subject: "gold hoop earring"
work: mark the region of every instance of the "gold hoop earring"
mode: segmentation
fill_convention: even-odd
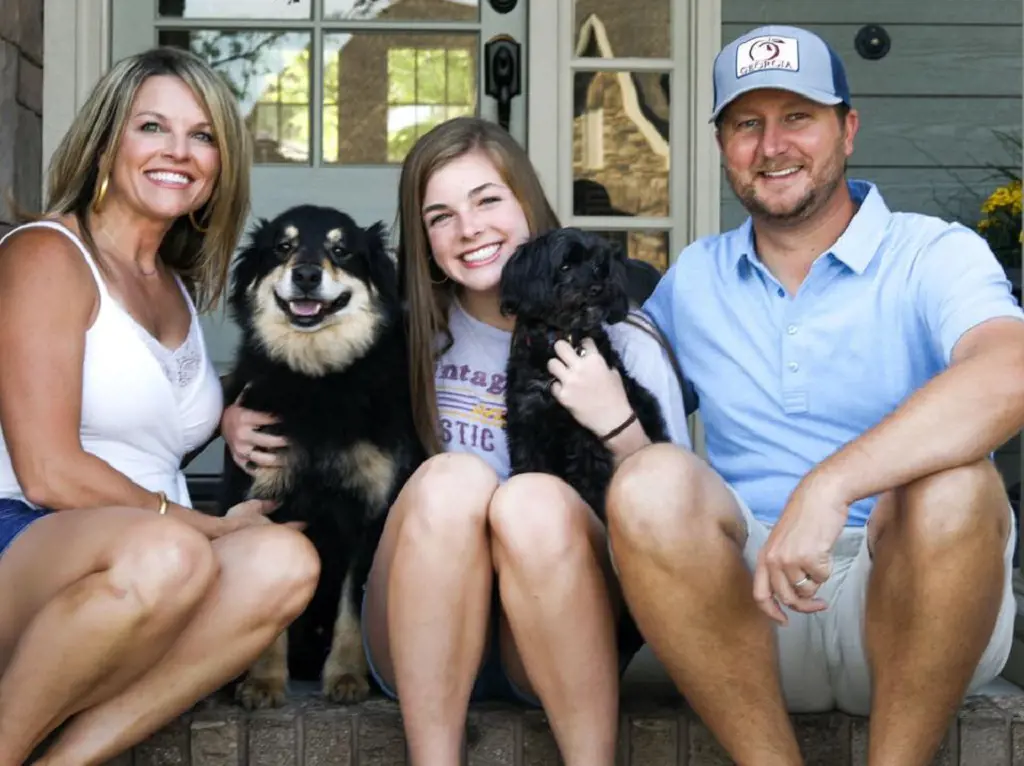
[[[109,179],[109,175],[105,175],[99,186],[98,191],[92,205],[92,209],[95,214],[99,212],[108,189]]]
[[[199,225],[194,216],[194,211],[189,211],[188,216],[189,220],[194,229],[200,233],[205,233],[208,231],[208,227],[203,227]]]
[[[443,274],[443,278],[439,281],[435,280],[431,275],[430,281],[433,285],[440,286],[446,284],[449,280],[448,274]]]

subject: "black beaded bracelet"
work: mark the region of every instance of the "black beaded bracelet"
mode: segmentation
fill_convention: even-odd
[[[599,439],[602,442],[606,442],[618,435],[630,426],[633,422],[637,420],[637,416],[634,411],[623,423]]]

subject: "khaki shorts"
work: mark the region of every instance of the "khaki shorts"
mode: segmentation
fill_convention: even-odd
[[[858,715],[868,715],[870,703],[870,674],[865,651],[863,631],[867,584],[872,563],[864,528],[846,528],[833,549],[833,574],[817,593],[829,607],[818,613],[804,614],[784,608],[789,619],[789,625],[776,627],[781,679],[785,701],[790,712],[820,712],[836,709]],[[1012,584],[1012,561],[1017,528],[1010,509],[1011,527],[1004,553],[1005,573],[1001,606],[994,632],[971,681],[968,694],[999,676],[1008,658],[1013,638],[1016,604]],[[733,491],[749,532],[742,556],[752,572],[759,552],[768,539],[770,528],[756,519],[739,496]]]

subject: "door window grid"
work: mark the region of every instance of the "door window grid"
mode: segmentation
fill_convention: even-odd
[[[479,3],[474,0],[458,0],[459,12],[441,21],[407,20],[378,21],[371,13],[390,4],[382,0],[347,0],[333,5],[337,14],[354,3],[350,17],[324,15],[323,2],[313,2],[317,18],[292,21],[267,17],[252,19],[229,19],[209,13],[201,17],[184,18],[182,0],[160,0],[160,11],[153,21],[157,42],[190,48],[225,71],[243,109],[256,146],[257,165],[294,164],[310,167],[342,165],[386,165],[400,162],[417,137],[433,126],[453,116],[476,113],[480,25]],[[396,38],[387,51],[379,98],[384,110],[381,128],[381,149],[372,157],[347,158],[341,146],[345,134],[344,91],[338,87],[342,47],[353,37]],[[409,91],[406,79],[395,71],[397,66],[412,51],[415,68],[442,61],[443,98],[438,98],[429,84],[417,83],[412,86],[414,101],[395,99],[396,91]],[[263,65],[264,73],[246,73],[243,66],[231,67],[231,59],[256,61],[269,52],[277,61],[276,68]],[[226,52],[211,48],[211,40],[231,43]],[[251,91],[255,78],[263,78],[263,85],[256,96]],[[410,46],[402,37],[416,37],[416,43]],[[366,100],[350,98],[357,106]],[[249,38],[248,48],[239,38]],[[276,43],[282,50],[271,50]]]
[[[468,50],[399,48],[388,49],[388,161],[401,162],[417,138],[438,124],[453,117],[473,113],[475,100],[474,95],[473,59]]]
[[[672,242],[677,240],[674,221],[671,93],[675,86],[676,63],[673,58],[616,55],[601,13],[583,13],[577,2],[576,16],[571,7],[561,11],[565,66],[561,88],[560,143],[570,151],[563,153],[561,210],[567,223],[596,231],[622,244],[630,257],[646,261],[665,272],[672,258]],[[654,46],[650,52],[667,53],[666,42]],[[645,168],[649,179],[641,179]],[[631,54],[637,45],[626,49]]]

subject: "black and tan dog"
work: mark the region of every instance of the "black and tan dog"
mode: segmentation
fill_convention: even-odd
[[[603,521],[605,493],[615,465],[609,448],[555,399],[550,390],[552,379],[546,363],[555,355],[553,344],[563,338],[577,348],[584,337],[591,337],[604,360],[621,375],[629,403],[652,443],[669,439],[659,403],[651,393],[627,373],[605,327],[622,321],[639,322],[629,316],[626,258],[621,248],[595,233],[567,227],[545,233],[522,245],[504,266],[501,283],[501,312],[516,316],[507,368],[506,431],[512,475],[538,471],[558,476],[575,489]],[[640,329],[658,337],[648,325],[638,324]]]
[[[302,521],[322,560],[321,579],[309,607],[250,670],[235,690],[238,699],[248,709],[281,704],[289,677],[320,679],[325,696],[340,703],[364,699],[369,689],[359,618],[365,580],[387,511],[404,482],[422,459],[411,416],[404,331],[394,265],[385,248],[381,223],[365,229],[337,209],[301,205],[284,212],[272,221],[261,221],[235,264],[229,304],[242,333],[227,402],[241,394],[244,407],[272,414],[279,420],[272,430],[288,438],[284,468],[254,468],[251,477],[226,458],[222,507],[226,508],[248,497],[279,500],[273,521]]]

